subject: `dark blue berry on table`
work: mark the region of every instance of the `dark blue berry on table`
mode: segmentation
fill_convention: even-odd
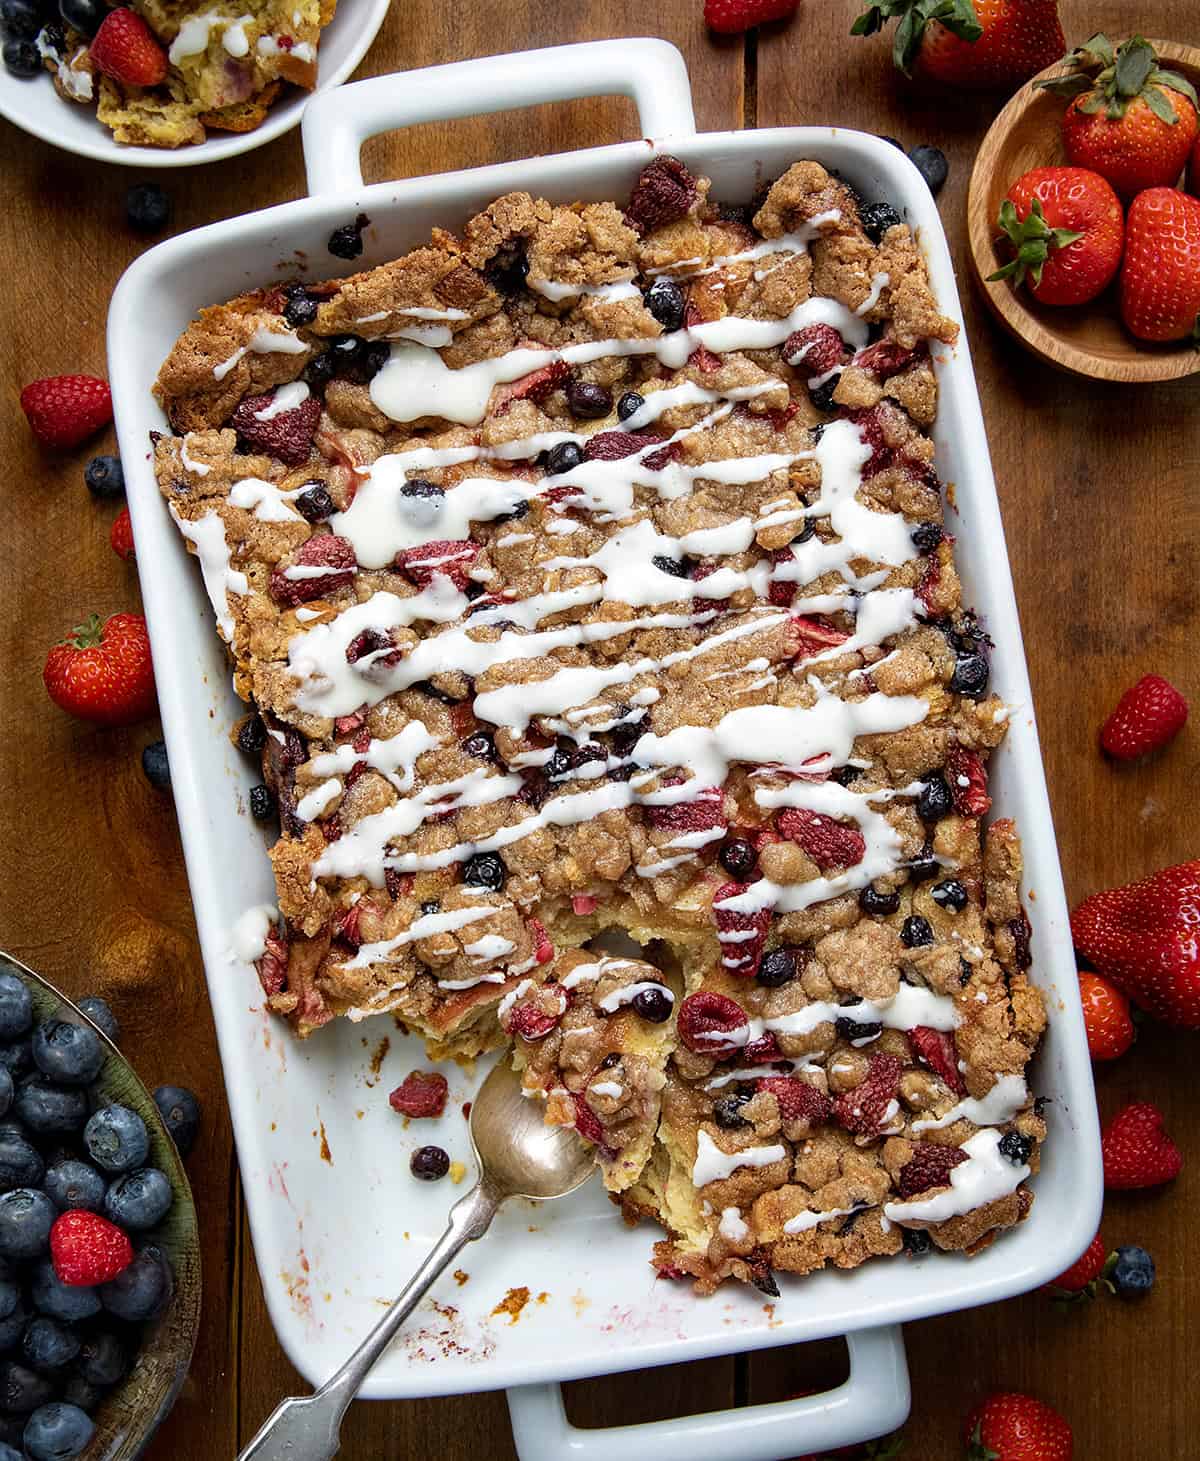
[[[160,791],[169,791],[171,786],[171,777],[167,749],[164,741],[159,740],[144,747],[141,756],[141,762],[144,775],[151,786]]]
[[[149,1138],[145,1124],[137,1113],[120,1104],[114,1104],[97,1110],[89,1119],[84,1129],[84,1144],[91,1159],[105,1171],[116,1173],[129,1171],[144,1164],[149,1150]]]
[[[128,1368],[128,1358],[124,1347],[118,1338],[110,1332],[101,1330],[88,1334],[83,1341],[77,1365],[78,1372],[88,1383],[101,1387],[107,1387],[117,1383],[125,1374]]]
[[[0,0],[0,29],[10,38],[33,40],[42,28],[42,19],[37,6],[30,0]]]
[[[199,1132],[201,1113],[198,1098],[187,1088],[171,1085],[164,1085],[154,1090],[153,1097],[165,1124],[181,1155],[185,1157],[190,1153]]]
[[[69,1323],[74,1323],[91,1317],[100,1312],[101,1304],[97,1290],[91,1287],[66,1285],[58,1277],[49,1258],[39,1260],[32,1270],[30,1284],[30,1295],[34,1306],[40,1312]]]
[[[940,192],[947,179],[949,167],[945,153],[935,146],[923,144],[911,148],[908,155],[935,196]]]
[[[336,229],[330,234],[327,246],[330,253],[339,258],[346,260],[352,260],[360,257],[363,252],[363,243],[362,234],[370,221],[367,215],[359,213],[352,224],[344,225]]]
[[[99,996],[87,996],[77,1002],[78,1008],[96,1024],[113,1044],[120,1044],[120,1025],[107,1001]]]
[[[40,55],[34,42],[26,39],[11,39],[4,42],[2,53],[4,65],[10,74],[21,79],[31,79],[39,75],[43,69]]]
[[[78,1159],[66,1157],[47,1168],[43,1184],[46,1194],[60,1211],[79,1210],[100,1212],[108,1186],[105,1177],[90,1164]]]
[[[88,1118],[88,1096],[84,1089],[51,1083],[41,1076],[33,1076],[19,1085],[14,1102],[15,1113],[24,1124],[37,1135],[43,1136],[78,1131]]]
[[[12,1041],[25,1034],[31,1029],[33,1021],[31,996],[23,981],[11,973],[0,971],[0,1041]]]
[[[275,813],[275,799],[268,787],[264,784],[259,784],[250,788],[249,797],[249,804],[252,817],[257,821],[266,821]]]
[[[34,1314],[22,1298],[11,1313],[0,1321],[0,1355],[12,1354],[18,1349],[23,1331]]]
[[[90,37],[95,33],[109,10],[103,0],[59,0],[58,9],[61,18],[65,25]]]
[[[25,1449],[32,1461],[68,1461],[78,1456],[88,1447],[95,1432],[95,1426],[83,1409],[65,1402],[51,1402],[42,1406],[34,1411],[26,1425],[23,1439]]]
[[[1145,1249],[1135,1245],[1119,1245],[1106,1266],[1105,1276],[1115,1293],[1125,1299],[1137,1299],[1147,1294],[1155,1284],[1156,1270],[1153,1258]]]
[[[99,1038],[91,1028],[61,1020],[47,1020],[37,1026],[33,1036],[32,1051],[35,1064],[47,1079],[64,1085],[89,1085],[95,1080],[104,1063],[104,1050]]]
[[[0,1134],[0,1190],[10,1190],[15,1187],[36,1186],[41,1183],[45,1169],[42,1157],[21,1133],[7,1130]]]
[[[166,1215],[172,1205],[173,1193],[169,1180],[158,1168],[146,1167],[117,1178],[110,1186],[104,1198],[103,1213],[117,1226],[134,1231],[143,1231],[153,1227]]]
[[[128,190],[126,197],[126,216],[130,227],[141,234],[150,235],[160,233],[169,226],[172,218],[172,204],[170,198],[158,183],[146,181],[134,184]]]
[[[98,455],[89,461],[84,472],[85,483],[89,491],[95,496],[102,499],[115,499],[125,495],[125,486],[121,461],[116,455]]]
[[[15,1189],[0,1195],[0,1254],[6,1258],[23,1259],[37,1257],[47,1251],[50,1230],[58,1213],[54,1205],[42,1190],[27,1187]]]
[[[30,1412],[47,1403],[53,1397],[53,1387],[46,1378],[36,1373],[20,1362],[10,1359],[0,1362],[0,1407],[7,1412],[21,1414]]]
[[[81,1348],[80,1338],[64,1324],[47,1316],[37,1316],[27,1326],[21,1341],[21,1351],[25,1362],[36,1371],[53,1375],[75,1359]]]
[[[173,1291],[173,1277],[168,1261],[156,1245],[148,1245],[136,1254],[131,1264],[113,1280],[98,1287],[103,1307],[115,1317],[127,1321],[141,1321],[154,1317],[164,1309]]]

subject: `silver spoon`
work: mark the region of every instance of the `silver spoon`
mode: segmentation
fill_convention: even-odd
[[[369,1373],[424,1295],[465,1245],[484,1235],[501,1204],[513,1197],[546,1200],[564,1196],[578,1188],[596,1171],[594,1156],[570,1128],[546,1126],[542,1103],[522,1096],[519,1077],[504,1058],[488,1075],[472,1104],[469,1130],[480,1174],[476,1185],[451,1208],[445,1232],[384,1316],[337,1372],[310,1396],[285,1398],[238,1457],[238,1461],[327,1461],[338,1453],[341,1420]]]

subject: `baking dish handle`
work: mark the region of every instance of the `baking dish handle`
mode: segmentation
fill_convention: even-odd
[[[910,1391],[901,1327],[891,1325],[846,1335],[851,1373],[843,1384],[830,1391],[793,1400],[677,1418],[658,1422],[602,1429],[576,1429],[566,1418],[560,1386],[554,1383],[509,1389],[507,1395],[516,1450],[520,1461],[658,1461],[770,1461],[852,1445],[897,1429],[909,1415]]]
[[[681,52],[669,43],[652,37],[582,43],[465,61],[373,78],[316,94],[307,105],[302,121],[302,136],[310,195],[362,187],[360,152],[364,141],[377,134],[418,123],[487,114],[555,101],[603,95],[627,95],[635,101],[643,136],[656,138],[695,132],[689,79]]]

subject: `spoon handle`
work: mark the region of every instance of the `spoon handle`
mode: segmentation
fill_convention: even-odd
[[[238,1461],[328,1461],[338,1453],[340,1425],[344,1414],[370,1371],[427,1291],[465,1245],[481,1236],[488,1228],[502,1199],[484,1179],[460,1199],[451,1210],[445,1232],[392,1305],[346,1362],[311,1396],[285,1398],[238,1457]]]

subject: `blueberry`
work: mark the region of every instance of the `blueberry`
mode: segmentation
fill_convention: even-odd
[[[330,494],[324,483],[314,482],[295,499],[295,506],[306,521],[314,524],[327,520],[337,510]]]
[[[935,196],[940,192],[948,176],[948,162],[942,150],[932,145],[923,144],[914,147],[909,151],[908,155]]]
[[[584,451],[575,441],[560,442],[548,451],[545,467],[547,475],[557,475],[565,473],[579,466],[584,460]]]
[[[974,652],[957,655],[953,674],[949,686],[951,691],[975,698],[983,694],[988,684],[989,672],[988,660],[984,654]]]
[[[160,740],[151,743],[144,747],[141,754],[141,763],[143,772],[147,780],[154,789],[161,791],[169,791],[171,787],[171,777],[167,749],[164,741]]]
[[[685,309],[684,295],[678,285],[671,280],[659,279],[647,291],[644,298],[646,307],[654,318],[663,326],[664,331],[671,332],[680,328],[684,321]]]
[[[12,1359],[0,1361],[0,1408],[11,1413],[28,1413],[47,1403],[53,1397],[53,1387],[47,1379]]]
[[[45,1172],[44,1189],[47,1195],[60,1211],[80,1209],[99,1213],[103,1203],[107,1184],[104,1177],[91,1165],[79,1159],[67,1157],[51,1165]]]
[[[23,1299],[19,1299],[17,1304],[10,1314],[0,1321],[0,1354],[7,1354],[15,1352],[19,1346],[22,1334],[32,1315],[32,1311]],[[49,1259],[45,1260],[49,1264]]]
[[[719,1098],[714,1104],[713,1117],[718,1126],[727,1130],[735,1130],[748,1124],[740,1111],[747,1101],[746,1097],[734,1094]]]
[[[935,551],[942,541],[944,536],[944,531],[939,524],[932,522],[920,522],[912,530],[910,536],[913,543],[920,553],[927,555]]]
[[[60,1322],[46,1316],[38,1316],[31,1320],[22,1337],[21,1350],[26,1363],[36,1371],[45,1373],[59,1371],[77,1357],[81,1346],[78,1336]]]
[[[926,843],[919,856],[909,863],[907,869],[910,880],[915,883],[927,882],[938,875],[941,870],[941,866],[933,855],[930,845]]]
[[[505,242],[483,268],[484,275],[489,284],[501,294],[512,296],[521,290],[527,277],[529,267],[526,241],[522,239],[513,239]]]
[[[872,242],[879,244],[887,230],[903,221],[896,209],[884,202],[869,203],[860,209],[860,221],[863,229]]]
[[[36,1187],[42,1181],[45,1168],[42,1158],[30,1143],[20,1134],[6,1131],[0,1135],[0,1189],[9,1190],[19,1187]]]
[[[730,876],[739,881],[745,881],[757,864],[757,853],[752,843],[748,839],[733,837],[724,842],[718,855],[721,865]]]
[[[99,1296],[93,1287],[66,1285],[58,1278],[50,1258],[38,1262],[32,1270],[31,1285],[31,1299],[37,1310],[54,1318],[72,1323],[91,1317],[100,1311],[101,1305]]]
[[[840,1017],[835,1020],[835,1029],[838,1037],[851,1043],[872,1041],[882,1035],[882,1024],[878,1022],[861,1022],[852,1020],[846,1017]]]
[[[30,0],[0,0],[0,28],[11,38],[33,40],[42,28],[42,20],[37,6]]]
[[[292,292],[288,297],[284,309],[284,318],[287,324],[295,329],[312,324],[316,318],[318,310],[318,302],[301,288]]]
[[[756,972],[756,978],[759,983],[770,988],[779,987],[791,981],[798,972],[797,950],[787,947],[781,947],[770,951],[763,955]]]
[[[0,1046],[0,1063],[10,1074],[14,1081],[19,1080],[30,1073],[33,1069],[32,1040],[30,1036],[26,1036]]]
[[[574,765],[572,752],[565,746],[561,745],[556,747],[551,756],[545,763],[542,769],[546,778],[551,781],[558,781],[570,774]]]
[[[487,731],[479,731],[466,738],[462,744],[464,754],[493,763],[497,758],[497,752],[493,735]]]
[[[427,899],[420,902],[419,909],[421,915],[426,916],[437,914],[441,909],[441,904],[439,899]]]
[[[385,339],[368,342],[364,347],[358,365],[357,374],[362,383],[368,383],[381,371],[391,358],[391,345]]]
[[[352,334],[341,334],[331,338],[329,344],[336,370],[343,373],[355,370],[360,362],[365,343],[360,337]]]
[[[859,905],[862,911],[869,916],[888,916],[898,911],[900,904],[900,895],[896,892],[882,892],[869,885],[860,892]]]
[[[918,915],[913,915],[905,919],[901,932],[901,941],[905,948],[911,948],[925,946],[933,943],[933,935],[931,927],[926,919]]]
[[[1026,1164],[1033,1150],[1034,1143],[1032,1139],[1014,1130],[1006,1133],[1000,1140],[997,1148],[1001,1155],[1014,1165],[1019,1166]]]
[[[32,1002],[29,990],[21,979],[4,970],[0,975],[0,1040],[7,1041],[15,1040],[29,1031],[33,1023]]]
[[[62,1402],[41,1405],[30,1417],[24,1431],[24,1446],[32,1461],[68,1461],[80,1455],[89,1444],[95,1432],[95,1426],[85,1412],[77,1406]]]
[[[370,224],[367,215],[359,213],[352,224],[342,225],[330,234],[327,245],[328,251],[336,257],[346,260],[352,260],[361,256],[363,252],[362,232]]]
[[[843,787],[848,787],[861,777],[863,771],[858,767],[848,764],[836,768],[831,774],[831,779]]]
[[[21,1288],[13,1279],[6,1277],[0,1280],[0,1319],[6,1319],[16,1310],[21,1298]]]
[[[689,563],[683,559],[670,557],[665,555],[655,555],[652,559],[653,565],[661,571],[678,578],[687,578],[689,574]]]
[[[103,0],[58,0],[59,15],[66,26],[78,31],[89,37],[95,33],[109,10]]]
[[[170,1183],[164,1173],[153,1167],[146,1167],[120,1177],[111,1184],[104,1198],[103,1213],[116,1225],[132,1231],[143,1231],[153,1227],[167,1214],[173,1202],[173,1193]]]
[[[10,1190],[0,1196],[0,1255],[18,1259],[35,1257],[47,1251],[50,1229],[58,1215],[54,1205],[43,1191],[33,1188],[25,1187]]]
[[[4,65],[10,74],[22,79],[32,79],[42,72],[42,60],[35,43],[27,39],[12,39],[4,42],[2,52]]]
[[[1115,1260],[1106,1276],[1115,1293],[1125,1299],[1137,1299],[1148,1293],[1155,1283],[1156,1270],[1153,1258],[1145,1249],[1135,1245],[1119,1245],[1115,1251]]]
[[[144,1164],[149,1150],[149,1138],[145,1124],[135,1112],[120,1104],[114,1104],[97,1110],[87,1122],[83,1135],[84,1144],[93,1161],[105,1171],[117,1173],[129,1171]]]
[[[0,1440],[0,1461],[24,1461],[24,1456],[22,1451],[6,1441]],[[16,1418],[8,1418],[12,1421]]]
[[[445,1176],[449,1169],[450,1161],[448,1154],[441,1148],[435,1145],[428,1145],[415,1150],[410,1159],[410,1169],[413,1175],[422,1181],[435,1181]]]
[[[154,1091],[153,1096],[165,1124],[181,1155],[186,1157],[193,1147],[199,1131],[201,1116],[198,1098],[187,1088],[165,1084]]]
[[[631,1001],[631,1007],[642,1019],[655,1024],[664,1023],[670,1016],[674,1002],[664,990],[654,988],[640,991]]]
[[[90,1384],[102,1387],[109,1387],[122,1379],[128,1368],[128,1358],[124,1347],[115,1335],[106,1331],[95,1331],[84,1338],[76,1367],[81,1376]]]
[[[260,783],[250,788],[249,795],[249,806],[253,819],[260,822],[268,820],[275,814],[276,804],[274,795],[266,785]]]
[[[87,996],[78,1001],[78,1007],[92,1022],[98,1026],[113,1044],[120,1044],[120,1026],[109,1004],[100,996]]]
[[[566,398],[568,406],[574,416],[583,419],[598,419],[608,415],[612,408],[612,394],[604,387],[594,383],[578,379],[571,379],[566,390]]]
[[[135,231],[144,235],[158,234],[170,226],[172,216],[172,204],[170,198],[158,183],[152,182],[140,182],[131,186],[126,193],[126,216],[129,226]]]
[[[20,1084],[15,1097],[14,1108],[18,1117],[35,1133],[39,1135],[74,1132],[84,1125],[88,1114],[88,1093],[80,1088],[53,1084],[39,1076],[32,1076]]]
[[[953,912],[961,912],[969,903],[969,895],[964,885],[956,879],[947,879],[935,884],[931,891],[931,896],[938,905]]]
[[[81,1409],[89,1414],[95,1410],[103,1398],[103,1391],[97,1386],[89,1382],[77,1373],[71,1372],[60,1378],[58,1399]]]
[[[237,729],[235,740],[239,750],[248,755],[258,755],[266,744],[267,734],[265,725],[257,715],[252,715],[241,722]],[[307,493],[297,500],[298,507]]]
[[[423,498],[432,499],[439,503],[444,497],[444,490],[439,486],[426,479],[417,477],[406,480],[401,487],[400,492],[401,497],[408,498]]]
[[[949,786],[941,772],[935,772],[925,778],[915,803],[918,816],[927,824],[935,823],[950,814],[953,809],[953,797]]]
[[[313,356],[306,364],[302,373],[303,380],[311,387],[318,389],[326,385],[333,376],[337,367],[337,359],[332,350],[326,349]]]
[[[6,1114],[12,1105],[14,1090],[14,1086],[12,1076],[7,1067],[0,1065],[0,1116]]]
[[[66,1085],[90,1085],[96,1078],[104,1063],[104,1052],[99,1037],[90,1027],[59,1020],[48,1020],[38,1025],[33,1035],[32,1050],[35,1064],[47,1079]]]
[[[508,873],[502,858],[497,853],[485,852],[476,854],[467,861],[464,869],[463,880],[466,885],[498,891],[504,887]]]
[[[99,1292],[104,1308],[116,1318],[128,1321],[141,1321],[155,1316],[165,1308],[173,1291],[173,1275],[169,1264],[161,1249],[152,1244],[144,1247],[136,1254],[131,1264],[114,1279],[100,1286]]]
[[[834,392],[838,384],[840,377],[835,377],[816,387],[808,387],[808,393],[812,404],[816,409],[828,413],[834,412],[837,408],[837,404],[834,398]]]
[[[641,394],[635,391],[629,391],[622,395],[617,404],[617,414],[620,421],[624,422],[637,413],[645,403],[644,398]]]
[[[902,1232],[902,1240],[904,1248],[914,1257],[926,1254],[933,1248],[933,1241],[925,1230],[910,1229],[904,1228]]]

